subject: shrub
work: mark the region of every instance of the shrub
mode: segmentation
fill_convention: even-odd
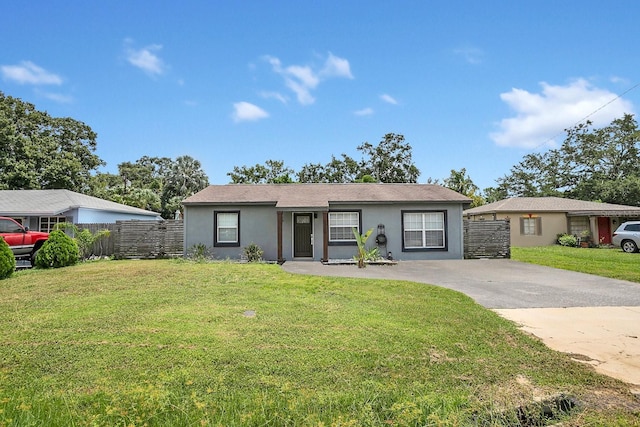
[[[575,236],[568,234],[564,234],[559,236],[557,240],[560,245],[564,246],[573,247],[577,247],[578,243],[577,239]]]
[[[66,235],[63,231],[57,230],[50,233],[48,240],[44,243],[41,249],[37,252],[35,265],[39,268],[56,268],[68,266],[76,264],[79,258],[79,251],[77,243],[70,237]]]
[[[0,280],[5,279],[11,276],[15,270],[16,266],[16,262],[15,258],[11,249],[2,236],[0,236]]]
[[[258,245],[252,242],[247,246],[243,248],[243,252],[245,257],[246,257],[248,262],[258,262],[262,261],[262,257],[264,252]]]
[[[212,258],[212,252],[204,243],[200,243],[195,245],[191,246],[187,252],[187,258],[193,261],[198,262],[206,262]]]
[[[63,230],[65,231],[70,230],[75,241],[78,246],[80,258],[83,260],[89,259],[93,254],[93,248],[95,243],[100,241],[104,238],[109,237],[111,233],[110,230],[104,229],[93,233],[87,229],[79,229],[75,224],[68,222],[63,222],[58,224],[57,223],[55,230]],[[102,254],[102,246],[100,246],[100,257]]]

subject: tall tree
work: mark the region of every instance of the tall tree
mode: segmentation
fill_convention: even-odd
[[[331,161],[325,165],[317,163],[305,164],[297,174],[298,181],[304,183],[346,183],[355,182],[360,178],[363,171],[363,166],[362,162],[357,162],[352,158],[343,153],[341,160],[332,155]]]
[[[264,165],[258,164],[251,166],[234,167],[232,172],[227,173],[233,184],[245,184],[249,183],[253,184],[276,183],[290,183],[294,181],[290,177],[295,171],[285,166],[283,161],[271,160],[267,160]]]
[[[463,168],[458,171],[452,169],[449,177],[443,180],[444,186],[468,197],[472,199],[471,207],[475,207],[484,204],[484,198],[478,194],[479,188],[475,185],[470,177],[466,172],[466,168]]]
[[[207,174],[203,170],[199,161],[189,156],[181,156],[176,159],[167,174],[166,179],[161,198],[162,206],[162,211],[161,213],[164,218],[173,218],[176,211],[181,210],[181,201],[190,196],[203,189],[209,185]]]
[[[356,148],[364,154],[364,169],[361,176],[368,175],[372,176],[376,181],[386,183],[416,183],[420,172],[413,162],[412,157],[412,148],[405,140],[404,136],[399,134],[387,133],[377,146],[366,142]]]
[[[66,189],[83,192],[87,187],[92,173],[105,163],[95,154],[97,134],[87,125],[71,118],[54,118],[47,113],[36,110],[34,105],[0,92],[0,188],[9,189]]]
[[[420,172],[413,162],[411,148],[402,135],[390,133],[385,135],[384,139],[376,146],[366,142],[356,148],[365,155],[360,162],[343,153],[339,159],[332,155],[330,162],[324,165],[319,163],[306,163],[297,174],[291,169],[285,166],[283,161],[267,160],[264,165],[258,164],[251,166],[234,167],[232,172],[227,173],[233,183],[293,183],[291,176],[295,173],[298,182],[305,183],[340,183],[363,182],[386,182],[390,183],[399,182],[416,183]]]

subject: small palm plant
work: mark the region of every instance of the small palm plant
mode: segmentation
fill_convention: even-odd
[[[352,230],[356,240],[358,248],[358,253],[355,257],[358,263],[359,268],[365,268],[365,262],[369,257],[369,253],[366,248],[366,242],[372,233],[374,229],[369,229],[368,231],[361,235],[355,227]]]

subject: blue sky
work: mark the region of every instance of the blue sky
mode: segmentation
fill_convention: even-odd
[[[640,97],[638,62],[640,2],[634,1],[412,1],[159,1],[129,2],[28,0],[0,4],[0,91],[29,102],[57,117],[71,117],[89,125],[98,135],[98,155],[107,163],[104,172],[117,172],[118,163],[136,160],[145,155],[173,157],[189,155],[200,161],[212,184],[226,183],[232,167],[281,160],[296,171],[306,163],[326,163],[343,152],[359,160],[357,146],[364,142],[378,143],[386,133],[402,133],[413,148],[414,162],[421,172],[419,182],[448,177],[451,170],[465,168],[479,188],[491,187],[528,153],[544,151],[563,142],[563,130],[588,116],[599,126],[627,113],[635,113]]]

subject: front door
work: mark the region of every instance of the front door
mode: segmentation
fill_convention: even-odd
[[[312,236],[312,222],[313,214],[307,213],[294,213],[294,229],[293,233],[294,241],[294,257],[313,257]]]
[[[597,243],[604,244],[611,244],[611,229],[609,219],[608,217],[598,217],[598,235],[599,239]]]

